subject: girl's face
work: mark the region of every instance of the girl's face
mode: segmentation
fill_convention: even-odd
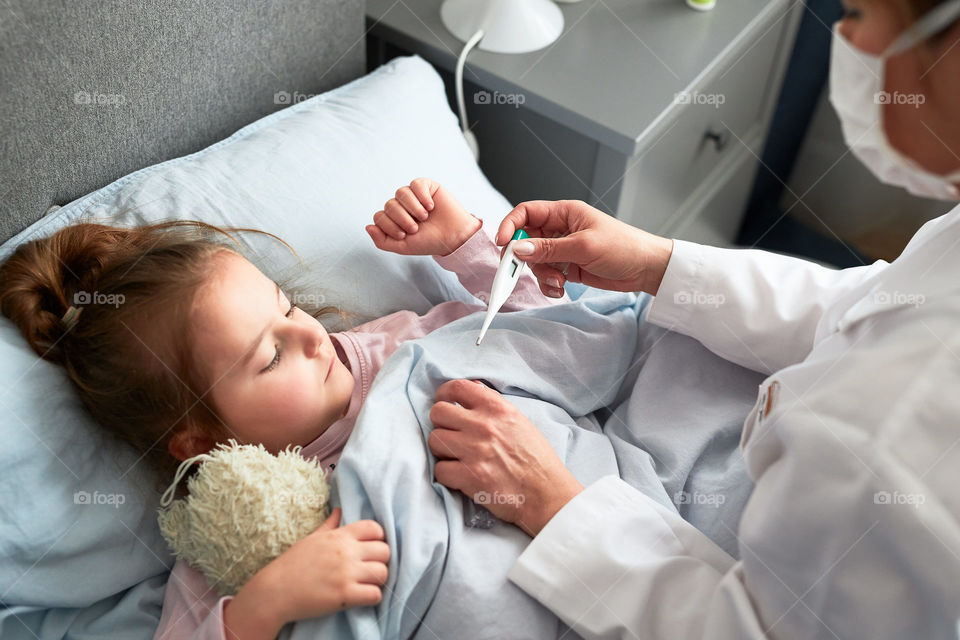
[[[338,357],[334,345],[320,322],[292,304],[276,284],[240,255],[226,250],[215,257],[211,278],[198,294],[193,310],[193,325],[196,339],[195,356],[204,378],[212,385],[206,397],[211,398],[221,419],[240,443],[261,444],[274,454],[290,445],[307,445],[347,413],[355,379]],[[170,448],[177,457],[191,455],[188,451],[177,452]]]

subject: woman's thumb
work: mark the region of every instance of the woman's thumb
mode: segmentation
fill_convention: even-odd
[[[340,507],[333,509],[328,517],[318,529],[323,530],[329,530],[339,528],[342,511]]]
[[[584,255],[581,245],[573,235],[559,238],[529,238],[515,242],[513,249],[514,254],[525,262],[538,263],[570,262],[578,264],[585,261],[588,257]]]

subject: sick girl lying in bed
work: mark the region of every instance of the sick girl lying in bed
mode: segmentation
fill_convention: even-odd
[[[422,316],[403,310],[340,333],[328,333],[317,318],[334,310],[326,307],[309,314],[290,301],[281,288],[221,238],[233,232],[190,220],[129,229],[81,223],[21,247],[0,269],[0,309],[15,322],[38,355],[63,366],[98,424],[136,447],[158,473],[158,487],[169,483],[178,461],[203,453],[232,437],[241,443],[260,443],[274,454],[291,445],[302,445],[301,455],[319,460],[324,468],[333,471],[377,371],[402,342],[424,336],[440,326],[484,308],[482,304],[441,303]],[[257,573],[235,596],[217,597],[200,572],[178,559],[168,581],[157,638],[274,638],[285,623],[380,602],[390,553],[381,526],[370,519],[339,527],[340,511],[335,509],[326,522]],[[402,254],[431,255],[479,299],[490,288],[499,259],[499,250],[482,229],[482,221],[470,214],[437,182],[423,177],[398,190],[365,228],[378,248]],[[567,299],[561,289],[543,291],[527,272],[502,310],[529,308]]]

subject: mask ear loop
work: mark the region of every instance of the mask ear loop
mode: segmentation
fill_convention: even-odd
[[[892,56],[912,48],[931,35],[945,28],[949,27],[960,14],[960,0],[948,0],[925,14],[904,30],[884,52],[883,57]]]
[[[202,461],[213,457],[204,453],[184,460],[179,466],[172,483],[165,491],[161,497],[160,502],[161,507],[167,507],[173,500],[175,494],[176,486],[186,473],[188,469],[194,462]]]

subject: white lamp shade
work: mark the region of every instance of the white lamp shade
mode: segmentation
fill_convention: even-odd
[[[445,0],[440,8],[441,19],[446,28],[459,39],[466,42],[480,29],[484,29],[484,35],[477,45],[478,49],[499,53],[523,53],[541,49],[556,40],[562,32],[564,22],[562,13],[552,0]]]

